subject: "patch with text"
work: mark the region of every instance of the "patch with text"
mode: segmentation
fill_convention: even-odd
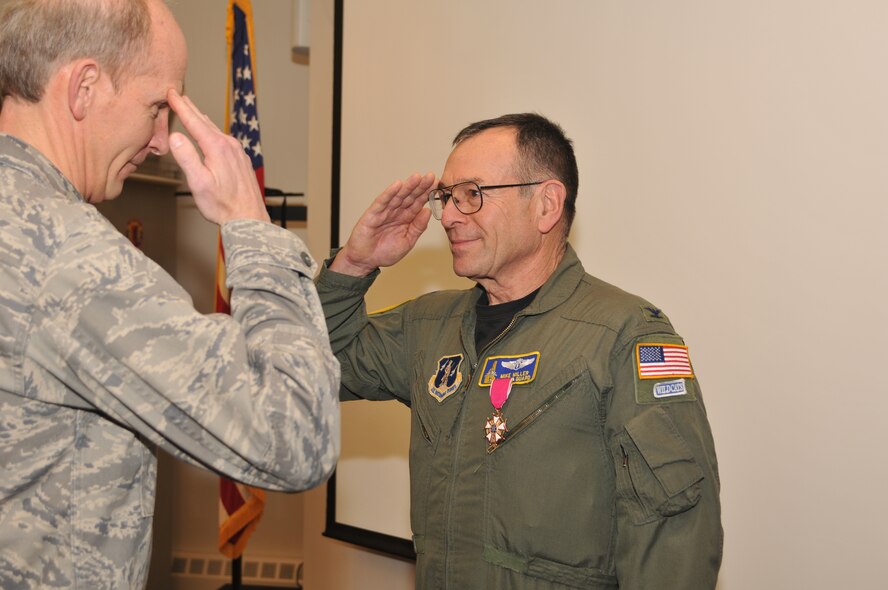
[[[687,394],[687,387],[684,379],[679,379],[670,381],[656,383],[653,387],[653,394],[655,398],[660,399],[668,397],[678,396]]]
[[[437,401],[441,402],[459,389],[462,383],[463,378],[459,369],[463,360],[463,354],[444,356],[439,359],[436,371],[429,381],[429,394],[433,396]]]
[[[511,355],[488,357],[485,361],[483,369],[480,374],[479,386],[488,387],[497,378],[511,378],[515,386],[529,383],[535,379],[538,368],[540,356],[539,351],[517,355]]]

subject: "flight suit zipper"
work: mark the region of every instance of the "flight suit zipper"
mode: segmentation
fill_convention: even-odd
[[[422,436],[428,444],[431,444],[431,438],[428,432],[423,420],[421,416],[417,416],[417,421],[420,427]]]
[[[641,505],[641,497],[636,486],[635,479],[633,475],[632,469],[630,466],[630,457],[623,444],[621,442],[620,447],[622,455],[622,466],[625,470],[631,487],[633,495],[636,501]]]
[[[448,588],[450,565],[450,553],[449,548],[452,543],[451,533],[452,529],[453,503],[452,496],[458,471],[457,467],[462,428],[466,412],[460,412],[460,423],[456,430],[456,435],[453,445],[451,468],[451,473],[447,515],[444,567],[443,578],[443,587]],[[464,390],[468,393],[474,381],[474,376],[479,364],[478,359],[482,358],[483,354],[502,339],[516,323],[520,313],[515,315],[506,327],[478,353],[475,361],[471,364]]]
[[[520,314],[516,314],[505,328],[479,352],[477,354],[477,359],[481,359],[488,350],[502,339],[511,328],[515,325]],[[471,370],[469,374],[469,377],[466,382],[466,391],[470,387],[473,382],[475,373],[480,363],[477,361],[471,365]]]
[[[504,440],[497,444],[493,444],[488,447],[487,453],[491,454],[506,443],[519,432],[528,426],[560,399],[573,384],[577,378],[575,378],[564,385],[550,397],[540,406],[518,423],[514,428],[510,428]]]

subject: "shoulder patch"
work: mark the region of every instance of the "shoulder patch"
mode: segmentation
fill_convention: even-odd
[[[687,347],[679,342],[672,343],[659,341],[652,342],[636,342],[634,354],[634,377],[637,403],[644,404],[690,401],[696,400],[697,386]]]
[[[678,344],[660,343],[636,343],[636,366],[639,379],[655,379],[679,377],[694,377],[687,346]]]
[[[460,369],[464,356],[461,354],[447,356],[441,357],[438,361],[435,373],[430,379],[428,383],[428,393],[440,403],[459,390],[463,379]]]

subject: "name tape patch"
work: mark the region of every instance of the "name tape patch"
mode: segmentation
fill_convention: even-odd
[[[677,396],[687,395],[687,387],[684,379],[678,379],[664,382],[656,383],[653,388],[653,394],[655,398],[659,399]]]
[[[514,385],[527,384],[534,380],[538,369],[540,352],[532,352],[514,356],[508,355],[504,356],[488,357],[485,361],[484,367],[480,374],[479,386],[488,388],[494,380],[500,378],[511,379]]]

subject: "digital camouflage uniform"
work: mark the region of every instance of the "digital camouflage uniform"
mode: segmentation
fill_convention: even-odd
[[[156,470],[155,447],[244,483],[274,490],[298,491],[321,483],[335,466],[339,449],[338,363],[331,353],[312,278],[314,265],[299,237],[270,224],[246,220],[226,223],[222,230],[234,316],[197,314],[185,290],[116,231],[38,151],[15,139],[0,134],[0,518],[0,589],[75,587],[82,590],[140,588],[145,584],[149,559]]]
[[[482,289],[431,293],[382,313],[367,316],[362,298],[376,275],[358,279],[323,269],[316,282],[331,334],[331,342],[343,369],[341,399],[398,399],[411,406],[410,478],[411,482],[411,523],[417,555],[416,587],[425,590],[538,590],[580,588],[587,590],[710,590],[715,587],[723,547],[716,456],[701,394],[688,357],[672,366],[658,358],[688,351],[663,312],[647,302],[586,274],[570,246],[558,268],[506,330],[482,351],[475,351],[475,306]],[[491,446],[486,426],[495,411],[489,395],[495,378],[513,381],[510,395],[501,410],[508,426],[503,440]]]

